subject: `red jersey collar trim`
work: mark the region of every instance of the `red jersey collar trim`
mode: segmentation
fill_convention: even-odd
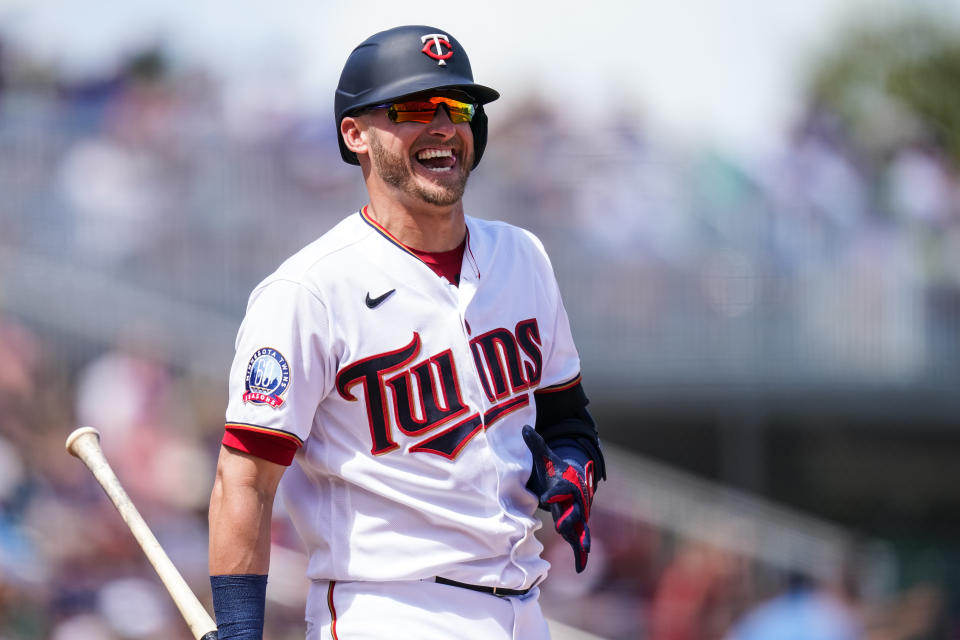
[[[404,244],[378,222],[371,217],[368,211],[368,207],[366,204],[359,212],[361,219],[369,225],[386,239],[408,254],[430,267],[415,251]],[[479,268],[477,264],[470,245],[470,235],[469,226],[466,226],[464,255],[468,255],[478,278],[480,277]]]
[[[364,206],[360,211],[361,218],[389,241],[410,255],[418,259],[421,259],[412,250],[400,241],[384,227],[370,216],[368,212],[368,207]]]

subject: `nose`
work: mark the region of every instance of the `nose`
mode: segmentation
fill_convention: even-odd
[[[438,106],[430,125],[430,132],[440,136],[445,140],[454,136],[456,132],[456,127],[450,118],[448,110],[446,105],[442,104]]]

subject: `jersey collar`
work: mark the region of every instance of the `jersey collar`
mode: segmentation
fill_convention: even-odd
[[[388,241],[393,244],[406,253],[422,263],[424,262],[417,254],[404,244],[378,222],[371,217],[368,210],[368,206],[364,206],[359,213],[362,220]],[[469,222],[467,222],[466,239],[466,245],[464,251],[464,265],[469,264],[477,278],[480,279],[480,272],[475,257],[471,248]],[[430,267],[424,263],[428,268]]]

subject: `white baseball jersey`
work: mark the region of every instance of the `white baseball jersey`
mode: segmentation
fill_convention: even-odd
[[[550,262],[540,242],[531,233],[505,223],[466,218],[468,232],[459,286],[446,282],[363,211],[353,214],[285,262],[253,291],[236,343],[236,357],[231,370],[227,427],[272,433],[303,445],[280,485],[284,503],[309,552],[308,576],[315,580],[379,581],[414,580],[438,576],[473,584],[525,590],[541,580],[548,568],[535,537],[537,498],[524,487],[531,473],[531,455],[521,436],[522,425],[536,423],[534,393],[565,389],[579,382],[579,361]]]

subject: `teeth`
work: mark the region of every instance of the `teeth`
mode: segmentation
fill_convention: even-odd
[[[426,149],[418,152],[417,157],[420,160],[452,156],[452,150],[448,149]]]

